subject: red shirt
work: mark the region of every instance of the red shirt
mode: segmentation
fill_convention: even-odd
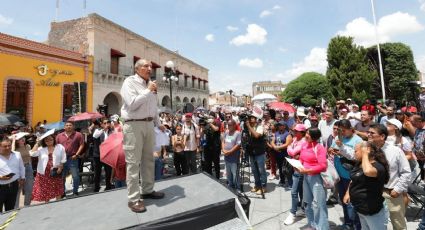
[[[83,135],[79,132],[74,132],[69,136],[66,135],[66,132],[62,132],[56,136],[56,141],[58,144],[62,144],[65,148],[65,149],[67,156],[72,156],[76,154],[80,146],[80,145],[84,144],[84,140]]]
[[[364,105],[361,107],[361,111],[365,111],[367,110],[369,111],[371,115],[375,115],[376,114],[375,107],[372,105]]]

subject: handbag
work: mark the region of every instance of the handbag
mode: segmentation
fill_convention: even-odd
[[[50,176],[53,177],[61,177],[62,175],[62,174],[57,173],[58,168],[52,168],[52,170],[50,172]]]
[[[330,189],[334,188],[337,183],[339,182],[340,178],[337,172],[333,162],[328,159],[327,160],[327,167],[325,172],[321,172],[320,174],[323,181],[323,184],[324,188],[329,189]],[[315,146],[313,149],[317,160],[317,150]]]

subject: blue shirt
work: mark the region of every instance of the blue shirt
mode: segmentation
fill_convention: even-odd
[[[355,145],[363,141],[359,136],[354,134],[351,138],[347,138],[345,136],[342,141],[343,144],[345,149],[349,152],[354,155],[354,149]],[[334,164],[339,176],[345,179],[350,179],[350,174],[348,170],[347,170],[342,166],[341,159],[344,156],[339,156],[335,155],[334,160]],[[337,149],[339,149],[334,140],[331,147]]]

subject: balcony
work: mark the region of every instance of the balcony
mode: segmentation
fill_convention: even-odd
[[[106,74],[111,74],[111,63],[107,61],[99,60],[98,59],[94,68],[96,70],[93,72],[97,73]],[[116,75],[129,76],[134,74],[133,66],[123,65],[120,64],[118,67],[118,74]]]

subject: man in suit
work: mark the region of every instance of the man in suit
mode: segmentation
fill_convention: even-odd
[[[94,192],[99,192],[100,188],[101,172],[103,167],[105,171],[105,180],[106,186],[105,191],[113,188],[111,181],[112,167],[100,161],[100,146],[108,137],[112,132],[111,121],[106,118],[104,118],[101,123],[99,128],[94,131],[93,136],[93,158],[95,174],[94,179],[95,186],[94,187]]]

